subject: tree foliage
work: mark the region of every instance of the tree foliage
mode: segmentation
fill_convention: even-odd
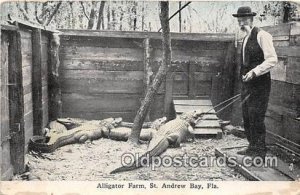
[[[285,23],[290,21],[294,15],[297,10],[297,5],[298,4],[287,1],[279,1],[277,2],[269,3],[264,6],[264,9],[262,15],[261,13],[262,19],[264,19],[268,16],[271,16],[275,18],[279,18],[280,17],[282,21],[278,22],[280,23],[281,22]]]
[[[44,1],[9,1],[1,4],[1,18],[5,20],[9,14],[17,18],[44,25],[50,25],[57,28],[90,29],[137,31],[156,31],[160,28],[159,11],[158,3],[154,1]],[[232,33],[238,30],[235,18],[233,18],[231,14],[236,12],[237,8],[244,5],[250,6],[259,15],[255,19],[255,23],[259,26],[272,25],[283,22],[290,21],[298,7],[299,10],[299,4],[287,1],[283,2],[277,1],[226,2],[218,1],[193,1],[187,8],[182,11],[180,15],[176,15],[170,22],[171,31],[180,32],[209,32]],[[179,2],[174,2],[169,2],[171,15],[179,9]],[[187,3],[182,2],[181,6]]]

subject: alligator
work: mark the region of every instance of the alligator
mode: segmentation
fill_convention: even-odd
[[[156,134],[154,134],[149,144],[147,151],[129,166],[122,166],[110,172],[110,174],[113,174],[121,172],[133,170],[137,168],[142,167],[141,159],[144,159],[144,157],[149,158],[149,163],[154,156],[158,156],[167,150],[168,146],[179,147],[181,142],[188,138],[188,134],[192,134],[194,125],[198,115],[194,112],[190,112],[188,113],[184,113],[176,118],[166,123],[160,127]]]
[[[115,119],[111,118],[106,119],[94,121],[84,122],[80,124],[78,122],[78,126],[72,129],[62,133],[58,133],[54,132],[50,133],[50,135],[46,136],[33,136],[29,141],[29,150],[40,152],[50,153],[56,150],[56,149],[65,145],[76,143],[83,143],[88,140],[92,141],[101,138],[104,134],[109,135],[110,129],[114,128],[123,120],[120,118]],[[57,120],[60,122],[62,121]]]
[[[59,118],[58,117],[57,122],[63,124],[67,129],[71,129],[79,126],[86,123],[97,123],[98,120],[88,120],[77,118]],[[152,122],[147,122],[143,123],[142,128],[145,129],[149,129],[147,128],[154,129],[158,129],[159,127],[160,126],[166,122],[166,117],[162,117],[162,118],[157,119]],[[131,128],[133,127],[133,123],[121,121],[118,125],[120,127],[124,127]]]
[[[93,140],[101,138],[101,137],[116,140],[127,141],[129,136],[131,132],[131,129],[126,127],[118,127],[123,125],[122,118],[110,118],[102,120],[88,120],[77,118],[59,118],[55,121],[53,121],[48,125],[50,129],[47,129],[45,136],[33,136],[30,140],[29,145],[29,149],[40,152],[48,153],[52,152],[58,148],[68,144],[79,143],[83,143],[88,140],[92,141]],[[150,128],[142,129],[140,139],[142,141],[149,141],[152,137],[152,135],[156,133],[156,129]],[[156,123],[152,123],[156,125],[147,124],[147,126],[157,126],[165,121],[162,119],[158,119]],[[125,123],[126,126],[130,123]]]
[[[55,121],[51,121],[48,126],[46,133],[50,134],[51,133],[64,133],[68,130],[65,126],[65,125],[62,124],[56,120]]]
[[[68,130],[71,129],[78,127],[85,124],[89,124],[102,125],[102,123],[105,123],[107,125],[115,125],[117,122],[118,126],[122,121],[122,118],[118,118],[114,119],[115,118],[109,118],[102,120],[89,120],[78,118],[71,118],[67,117],[69,118],[58,118],[56,121],[59,123],[63,124]]]
[[[130,134],[133,123],[121,121],[122,122],[118,122],[118,126],[115,128],[108,128],[109,131],[107,131],[103,130],[103,137],[108,138],[114,140],[123,141],[127,141]],[[146,122],[143,124],[140,136],[140,140],[143,141],[149,141],[159,128],[162,125],[166,122],[166,117],[162,117],[162,118],[157,119],[152,122]],[[96,124],[99,122],[96,120],[91,120],[89,121],[84,119],[76,118],[60,118],[56,120],[68,128],[68,129],[72,127],[78,127],[82,125],[83,124]]]

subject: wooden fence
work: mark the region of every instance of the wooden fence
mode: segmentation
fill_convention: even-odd
[[[268,134],[268,140],[273,142],[275,141],[280,144],[282,144],[299,152],[300,150],[300,121],[295,118],[300,117],[300,41],[300,27],[298,23],[289,23],[287,24],[283,24],[276,26],[264,27],[263,29],[272,34],[275,48],[278,58],[278,63],[271,72],[272,83],[271,87],[271,91],[268,108],[265,121]],[[242,124],[241,114],[241,110],[238,104],[236,104],[234,110],[232,118],[235,124]],[[235,90],[238,94],[240,87],[240,83],[236,81]],[[241,43],[237,50],[238,54],[237,55],[239,58]],[[238,74],[239,68],[237,70],[236,76]],[[240,62],[240,58],[236,61]]]
[[[1,62],[0,73],[1,77],[0,81],[1,91],[1,146],[2,151],[1,166],[1,180],[9,179],[13,173],[20,173],[24,171],[24,156],[27,150],[29,138],[33,135],[37,135],[41,134],[41,130],[49,123],[48,114],[48,71],[49,61],[48,57],[49,51],[49,43],[51,35],[50,31],[29,25],[25,23],[21,23],[15,22],[13,25],[5,24],[1,25]]]
[[[116,32],[81,30],[59,30],[63,32],[61,36],[60,59],[61,64],[60,73],[60,80],[62,91],[62,106],[63,116],[96,119],[121,116],[124,120],[132,121],[139,107],[147,86],[147,81],[155,75],[162,61],[161,34],[153,32]],[[217,91],[213,86],[224,86],[219,83],[218,85],[213,85],[212,81],[219,82],[219,79],[212,79],[219,73],[227,72],[223,70],[233,68],[234,56],[228,49],[232,51],[234,40],[234,35],[228,34],[206,34],[172,33],[172,72],[168,77],[168,81],[172,78],[173,82],[164,82],[158,92],[150,111],[150,120],[163,116],[165,105],[167,100],[166,96],[172,96],[172,91],[175,98],[201,98],[205,97],[218,96]],[[145,60],[149,59],[149,66],[145,66]],[[144,43],[147,38],[150,44]]]

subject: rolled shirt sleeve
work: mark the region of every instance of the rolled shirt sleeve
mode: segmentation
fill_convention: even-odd
[[[268,72],[277,64],[278,60],[277,55],[275,49],[273,45],[273,39],[271,35],[267,32],[263,30],[261,30],[257,35],[257,39],[258,43],[263,51],[265,60],[261,64],[257,66],[253,69],[251,70],[256,74],[254,75],[258,76],[262,75]]]

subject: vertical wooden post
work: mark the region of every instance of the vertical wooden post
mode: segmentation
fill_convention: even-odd
[[[241,82],[239,78],[240,67],[241,61],[241,43],[238,43],[236,40],[236,44],[233,49],[234,51],[234,57],[233,80],[233,94],[236,94],[240,92],[241,86]],[[230,120],[233,123],[231,124],[243,125],[241,124],[242,118],[242,111],[240,105],[239,107],[240,102],[236,102],[238,103],[234,103],[232,107],[233,107]]]
[[[33,29],[32,34],[32,91],[33,111],[33,134],[36,135],[41,135],[43,126],[43,121],[42,102],[42,89],[41,68],[42,61],[41,56],[41,30],[39,29]]]
[[[220,78],[219,82],[221,82],[219,86],[220,88],[217,90],[221,91],[221,97],[219,100],[219,102],[223,101],[233,96],[234,94],[234,80],[235,66],[235,44],[233,41],[232,43],[228,43],[228,45],[225,58],[225,63],[223,67],[222,73],[222,77]],[[220,112],[220,117],[225,120],[230,120],[232,112],[233,106],[231,106],[225,110],[221,113]]]
[[[48,91],[49,103],[49,120],[51,121],[56,119],[62,116],[62,107],[61,94],[61,90],[59,80],[59,68],[60,64],[59,57],[59,52],[60,40],[58,35],[57,34],[53,34],[53,35],[50,42],[49,57],[48,70],[48,87],[49,93]]]
[[[9,76],[9,110],[11,135],[10,146],[10,150],[11,160],[14,170],[14,174],[22,173],[24,170],[25,141],[24,130],[24,103],[23,88],[22,65],[21,40],[20,32],[16,31],[11,33],[10,39],[9,52],[9,70],[8,68]]]
[[[191,62],[190,64],[189,62],[188,71],[188,96],[190,99],[194,99],[196,95],[195,94],[195,63]]]
[[[235,53],[236,49],[235,48],[235,43],[234,42],[230,43],[229,43],[227,48],[225,60],[225,65],[223,70],[223,74],[227,75],[226,76],[226,82],[228,90],[225,91],[228,92],[227,97],[229,97],[233,95],[234,91],[234,85],[235,67],[236,69],[235,63],[236,65]]]

